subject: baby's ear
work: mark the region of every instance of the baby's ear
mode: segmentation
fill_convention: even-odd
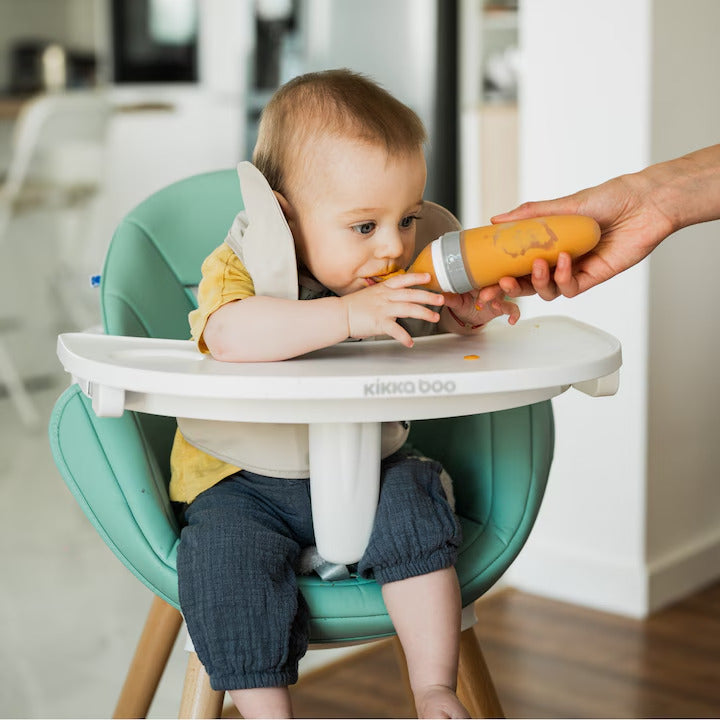
[[[281,193],[277,191],[273,191],[273,192],[279,203],[282,211],[285,217],[289,224],[294,221],[295,217],[295,213],[294,209],[287,199]]]

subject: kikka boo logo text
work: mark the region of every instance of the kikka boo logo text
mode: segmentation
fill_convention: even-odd
[[[452,380],[441,380],[437,379],[429,380],[424,379],[414,380],[384,380],[376,379],[375,381],[363,384],[363,396],[370,397],[433,394],[433,395],[452,394],[456,392],[456,383]]]

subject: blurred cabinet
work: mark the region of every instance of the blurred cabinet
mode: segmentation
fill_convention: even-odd
[[[516,1],[460,0],[460,141],[461,145],[459,175],[462,223],[467,226],[487,225],[491,216],[514,207],[518,201],[518,116],[517,99],[519,67],[518,10]]]
[[[197,45],[197,67],[193,72],[196,82],[149,82],[115,82],[111,66],[113,25],[111,7],[121,10],[131,3],[96,0],[0,0],[0,90],[10,84],[11,74],[7,58],[14,42],[22,36],[48,37],[69,48],[89,50],[98,60],[98,77],[109,94],[114,110],[108,139],[105,190],[98,196],[92,217],[92,242],[73,264],[87,297],[88,314],[99,321],[98,292],[90,287],[89,277],[101,272],[105,253],[117,223],[132,207],[158,189],[187,175],[234,166],[244,155],[247,83],[254,37],[254,0],[209,0],[162,3],[173,17],[192,18],[180,8],[197,7],[197,24],[185,22],[184,27],[192,30],[192,42]],[[25,215],[14,222],[0,257],[0,327],[24,379],[43,379],[60,371],[54,351],[57,332],[79,329],[49,292],[51,281],[59,274],[52,258],[60,230],[72,236],[73,213],[52,210]],[[0,96],[0,186],[10,160],[10,140],[22,98]],[[6,317],[22,316],[23,322],[9,326]],[[143,47],[130,44],[144,56]],[[176,33],[183,29],[173,24]]]
[[[121,88],[116,85],[111,91],[116,110],[111,127],[108,152],[108,186],[102,218],[103,227],[98,230],[99,241],[106,247],[117,224],[129,210],[153,192],[175,181],[193,174],[234,166],[242,157],[241,146],[244,124],[244,105],[239,97],[213,92],[204,87],[186,86],[178,89],[167,86]],[[104,254],[104,246],[100,253],[100,261]]]

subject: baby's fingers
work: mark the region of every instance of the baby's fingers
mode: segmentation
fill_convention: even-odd
[[[396,318],[413,318],[433,322],[438,322],[440,318],[440,314],[434,310],[423,305],[411,302],[405,303],[397,303],[392,305],[392,315]]]
[[[508,324],[512,325],[516,324],[520,317],[520,310],[517,304],[507,300],[497,300],[491,303],[491,306],[494,312],[498,315],[508,315]]]
[[[395,339],[402,344],[409,348],[413,347],[414,343],[414,340],[406,330],[393,320],[388,319],[382,328],[385,334]]]
[[[401,273],[391,277],[383,282],[386,287],[396,289],[417,286],[424,285],[430,282],[431,278],[429,273]]]
[[[440,306],[446,303],[446,299],[443,294],[414,288],[408,288],[395,291],[390,297],[391,302],[396,302],[411,303],[421,305],[431,305]]]

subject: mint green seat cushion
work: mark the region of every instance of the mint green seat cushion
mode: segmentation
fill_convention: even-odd
[[[89,519],[118,558],[155,593],[178,608],[176,561],[179,528],[167,494],[170,450],[175,429],[175,419],[127,412],[120,418],[96,418],[89,401],[74,384],[58,399],[50,420],[50,443],[58,469]],[[412,422],[411,442],[423,452],[443,462],[453,478],[464,538],[457,566],[465,606],[490,588],[510,565],[526,541],[540,507],[552,459],[555,435],[550,401],[526,407],[466,417]],[[236,213],[242,206],[234,169],[190,177],[152,195],[125,218],[116,232],[108,252],[100,289],[105,330],[111,334],[180,338],[188,338],[187,313],[195,307],[193,288],[199,282],[201,261],[222,241]],[[329,583],[314,576],[304,576],[298,581],[311,609],[311,641],[325,643],[382,637],[393,633],[377,583],[359,578]]]

